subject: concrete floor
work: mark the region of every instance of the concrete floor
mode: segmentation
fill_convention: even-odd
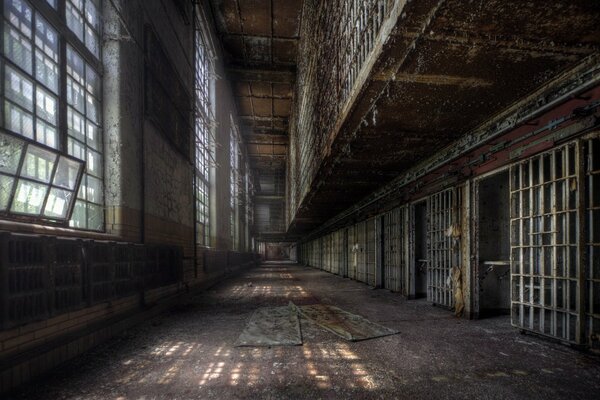
[[[286,399],[370,399],[419,398],[559,399],[600,399],[600,358],[533,336],[520,334],[510,325],[508,316],[472,321],[453,318],[450,312],[430,306],[425,300],[409,301],[384,290],[373,290],[363,284],[315,270],[288,264],[266,264],[194,297],[171,312],[132,330],[57,370],[46,378],[26,387],[12,397],[16,399]],[[285,305],[291,300],[299,304],[323,303],[335,305],[401,331],[398,335],[355,343],[350,343],[303,320],[304,346],[264,348],[236,348],[232,347],[254,309],[267,305]]]

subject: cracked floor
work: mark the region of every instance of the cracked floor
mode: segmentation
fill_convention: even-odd
[[[472,321],[454,318],[448,311],[433,307],[424,300],[408,300],[384,290],[373,290],[361,283],[293,264],[269,263],[245,272],[206,291],[187,299],[168,313],[127,331],[103,345],[55,370],[44,378],[11,395],[10,399],[319,399],[402,399],[458,398],[521,399],[597,399],[600,395],[600,357],[530,335],[523,335],[513,328],[506,316]],[[299,305],[319,303],[332,304],[399,331],[398,335],[354,343],[350,343],[303,320],[302,331],[304,342],[302,346],[262,348],[234,348],[234,344],[254,309],[263,306],[286,305],[290,300]]]

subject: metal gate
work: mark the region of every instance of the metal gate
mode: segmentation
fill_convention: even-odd
[[[571,143],[530,158],[511,167],[510,172],[511,198],[511,269],[512,325],[572,343],[580,341],[580,320],[579,305],[581,293],[579,236],[580,232],[578,209],[580,199],[578,177],[579,150],[576,143]]]
[[[585,301],[586,322],[585,327],[586,336],[591,343],[597,345],[600,340],[600,138],[594,138],[587,141],[586,146],[588,152],[586,174],[587,182],[587,213],[586,218],[588,226],[587,233],[587,267],[586,288],[587,295]]]
[[[461,188],[452,188],[432,195],[427,198],[427,249],[428,253],[427,274],[427,299],[435,304],[451,308],[454,304],[451,276],[452,266],[459,266],[460,254],[460,224]]]
[[[376,218],[372,218],[366,221],[366,271],[365,282],[369,285],[376,286],[377,250],[376,251],[377,241],[377,227]]]
[[[383,284],[384,288],[397,292],[407,294],[405,288],[406,284],[405,280],[405,276],[407,269],[406,262],[407,222],[407,207],[399,207],[385,214],[384,221],[384,280]]]

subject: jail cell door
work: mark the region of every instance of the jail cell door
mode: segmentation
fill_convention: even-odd
[[[339,266],[339,262],[340,258],[339,254],[340,250],[339,241],[339,233],[341,232],[337,231],[333,233],[332,234],[332,255],[331,272],[335,274],[339,274],[340,269]]]
[[[404,292],[405,283],[404,278],[406,271],[405,243],[406,241],[406,207],[399,207],[385,214],[384,223],[384,288],[396,292]]]
[[[376,245],[377,247],[377,225],[376,218],[373,218],[366,221],[366,278],[365,282],[371,286],[376,286],[377,252]]]
[[[453,290],[451,278],[452,266],[459,266],[460,258],[460,222],[461,188],[453,188],[436,193],[427,198],[427,250],[428,254],[427,269],[427,297],[432,303],[450,308],[454,306]]]
[[[358,255],[357,246],[356,225],[348,227],[348,232],[347,249],[348,277],[355,280],[357,279],[357,271]]]
[[[587,213],[586,217],[587,229],[587,250],[586,287],[585,310],[586,314],[585,335],[592,347],[597,347],[600,343],[600,138],[596,137],[588,140],[586,144],[587,158],[586,173],[587,183],[586,187],[587,203]]]
[[[366,282],[366,222],[362,221],[355,225],[356,232],[357,246],[357,257],[356,276],[356,280],[362,282]]]
[[[510,170],[511,204],[511,317],[513,326],[576,344],[580,335],[579,297],[581,290],[579,282],[580,254],[578,239],[580,231],[578,209],[579,196],[578,167],[579,152],[576,143],[571,143],[533,157],[512,166]]]

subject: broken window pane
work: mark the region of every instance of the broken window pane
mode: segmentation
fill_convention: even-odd
[[[22,141],[5,134],[0,133],[0,172],[16,175],[18,169],[24,144]]]
[[[5,211],[8,206],[11,193],[12,195],[12,191],[14,180],[14,178],[4,175],[0,174],[0,211]]]

